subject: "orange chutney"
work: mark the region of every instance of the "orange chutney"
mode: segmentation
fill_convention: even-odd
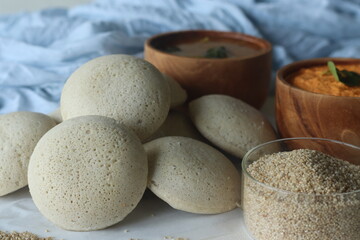
[[[311,67],[303,68],[294,73],[290,74],[287,80],[289,83],[301,89],[312,92],[324,94],[337,96],[341,96],[360,97],[360,86],[348,86],[341,82],[336,80],[334,76],[330,73],[328,68],[326,64],[322,66],[315,66]],[[356,72],[360,74],[360,64],[336,64],[336,67],[340,70],[346,70]]]

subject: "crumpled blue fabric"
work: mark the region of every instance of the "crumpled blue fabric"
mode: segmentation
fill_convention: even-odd
[[[141,56],[145,40],[152,35],[164,32],[188,29],[205,29],[240,32],[267,39],[273,44],[273,71],[290,62],[303,59],[321,57],[360,57],[360,4],[358,0],[197,0],[99,0],[92,3],[68,9],[46,9],[34,12],[25,12],[0,16],[0,113],[4,113],[22,110],[48,113],[58,107],[62,87],[69,75],[82,64],[91,59],[102,55],[120,53]]]

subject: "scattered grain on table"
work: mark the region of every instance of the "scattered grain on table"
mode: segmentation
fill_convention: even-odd
[[[36,235],[32,233],[28,232],[18,232],[12,231],[14,232],[8,232],[0,231],[0,239],[3,240],[54,240],[54,238],[52,237],[47,237],[43,238]]]
[[[189,238],[177,237],[169,236],[165,236],[164,239],[169,240],[191,240]]]

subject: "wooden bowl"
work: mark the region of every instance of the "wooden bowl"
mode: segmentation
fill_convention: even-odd
[[[360,97],[353,97],[337,96],[315,93],[300,89],[290,84],[287,79],[290,74],[295,72],[302,68],[319,65],[326,65],[328,61],[332,61],[336,64],[342,64],[353,63],[360,64],[360,59],[330,58],[323,58],[319,59],[313,59],[295,62],[283,67],[277,72],[276,83],[276,95],[275,99],[276,109],[276,120],[278,131],[281,137],[285,138],[294,137],[315,137],[333,139],[359,146],[360,146]]]
[[[226,94],[240,99],[257,108],[262,106],[267,96],[271,78],[271,47],[270,43],[262,39],[240,33],[199,30],[173,32],[157,35],[152,37],[146,41],[144,54],[146,60],[150,62],[163,72],[177,80],[187,91],[190,100],[208,94]],[[236,43],[244,43],[259,50],[257,54],[246,57],[215,59],[178,56],[161,50],[167,46],[196,41],[204,38],[208,38]]]

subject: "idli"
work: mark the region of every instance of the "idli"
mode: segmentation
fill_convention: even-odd
[[[174,208],[192,213],[213,214],[229,211],[233,209],[240,204],[240,194],[241,188],[240,179],[240,175],[234,166],[224,155],[214,148],[202,142],[190,138],[182,137],[163,137],[144,144],[148,156],[149,164],[149,169],[148,188],[155,194]]]
[[[57,124],[62,122],[62,118],[61,114],[60,107],[56,109],[52,112],[47,115],[52,118]]]
[[[113,119],[102,116],[82,116],[67,120],[59,124],[41,138],[34,150],[30,160],[28,176],[30,193],[35,204],[41,213],[56,225],[64,229],[76,231],[86,231],[102,229],[117,223],[127,216],[136,206],[140,200],[146,188],[148,167],[145,151],[138,137],[128,128],[124,124],[119,124]]]
[[[88,115],[100,115],[113,118],[117,121],[124,124],[130,128],[143,140],[150,136],[159,128],[166,118],[169,110],[170,102],[170,95],[169,84],[164,79],[161,73],[150,63],[142,59],[127,55],[115,54],[96,58],[86,63],[76,70],[67,80],[62,91],[61,98],[61,114],[64,120],[79,116]]]
[[[212,143],[225,151],[237,157],[242,158],[248,150],[262,143],[276,139],[277,137],[275,132],[268,120],[263,116],[261,112],[240,100],[226,95],[206,95],[190,102],[189,109],[190,117],[200,133]]]
[[[185,102],[187,98],[187,93],[181,86],[177,81],[168,75],[164,73],[162,73],[165,80],[168,82],[170,90],[171,100],[170,104],[170,108],[174,108],[180,106],[185,103]]]
[[[179,136],[188,137],[199,140],[204,140],[204,139],[195,127],[189,117],[184,113],[180,111],[175,110],[171,110],[168,115],[165,121],[162,125],[150,138],[145,141],[148,142],[157,138],[168,136]]]
[[[39,139],[50,129],[57,124],[49,117],[41,113],[29,112],[14,112],[11,113],[0,115],[0,196],[2,196],[17,190],[27,185],[27,175],[29,160],[32,153]]]

